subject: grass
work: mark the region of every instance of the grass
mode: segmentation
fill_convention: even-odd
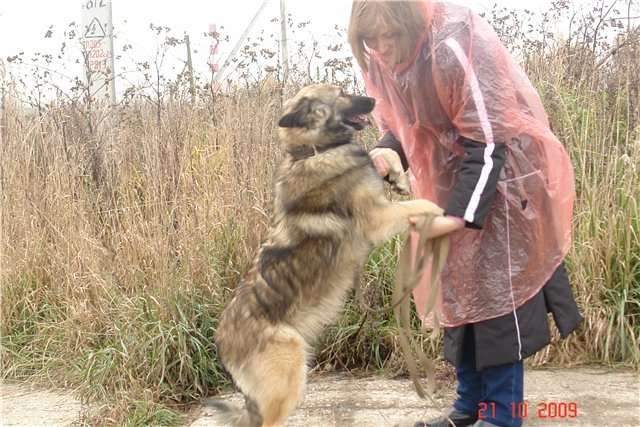
[[[565,54],[542,59],[532,64],[530,74],[538,85],[556,133],[567,146],[575,169],[577,197],[574,210],[573,245],[568,257],[568,267],[576,296],[585,318],[581,331],[565,343],[550,349],[536,358],[540,363],[552,358],[565,363],[596,361],[610,363],[625,363],[638,367],[640,360],[640,231],[638,218],[640,191],[640,140],[638,96],[637,58],[619,58],[604,70],[587,63],[579,65],[593,72],[580,72],[590,77],[578,80],[567,80],[576,64],[568,63]]]

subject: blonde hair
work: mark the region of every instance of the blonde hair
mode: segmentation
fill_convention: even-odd
[[[424,31],[425,25],[422,9],[424,2],[416,1],[387,1],[365,0],[353,0],[352,8],[348,30],[348,40],[354,56],[364,73],[368,73],[368,53],[364,41],[366,34],[383,23],[387,27],[406,36],[409,41],[417,42]]]

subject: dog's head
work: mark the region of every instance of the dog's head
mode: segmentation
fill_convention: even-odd
[[[341,88],[331,85],[319,84],[305,87],[284,104],[284,115],[279,119],[280,135],[281,139],[288,145],[312,145],[319,146],[341,141],[350,140],[354,132],[362,130],[368,122],[365,116],[373,110],[375,103],[373,98],[345,94]]]

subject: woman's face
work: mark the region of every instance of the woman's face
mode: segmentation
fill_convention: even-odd
[[[409,53],[409,42],[405,34],[399,30],[390,27],[386,25],[380,25],[363,34],[363,40],[368,49],[375,51],[388,66],[392,67],[404,61]]]

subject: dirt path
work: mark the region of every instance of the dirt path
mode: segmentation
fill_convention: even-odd
[[[0,426],[44,427],[53,426],[68,426],[73,422],[78,420],[82,404],[73,397],[72,393],[64,393],[57,391],[48,391],[35,388],[28,385],[24,385],[1,383],[0,388]]]
[[[525,426],[559,426],[617,426],[640,427],[640,378],[637,372],[590,367],[586,368],[530,370],[526,371],[525,390],[529,412],[525,422]],[[287,427],[334,426],[412,426],[417,419],[435,416],[452,401],[453,389],[448,386],[436,400],[437,406],[428,405],[416,396],[408,380],[390,380],[379,377],[357,378],[333,375],[313,378],[310,384],[303,404],[289,420]],[[24,386],[1,384],[0,389],[1,403],[0,426],[67,426],[77,418],[81,405],[68,395],[34,390]],[[223,426],[214,409],[202,408],[196,415],[197,419],[190,427]],[[574,404],[577,409],[577,418],[560,417],[569,406]],[[238,394],[223,397],[238,404],[242,401]]]
[[[619,426],[640,427],[640,381],[637,373],[626,371],[612,371],[605,368],[568,369],[526,370],[525,393],[529,414],[524,425],[531,426]],[[436,416],[452,402],[454,391],[450,386],[436,400],[437,406],[430,405],[418,398],[408,380],[389,380],[377,377],[358,379],[341,376],[317,378],[311,383],[303,404],[289,420],[287,427],[322,426],[412,426],[415,421]],[[216,416],[215,409],[203,409],[201,417],[190,427],[218,426],[223,425]],[[575,404],[578,416],[574,419],[558,417],[558,410],[566,411],[569,404]],[[228,397],[229,401],[241,402],[240,396],[235,395]]]

